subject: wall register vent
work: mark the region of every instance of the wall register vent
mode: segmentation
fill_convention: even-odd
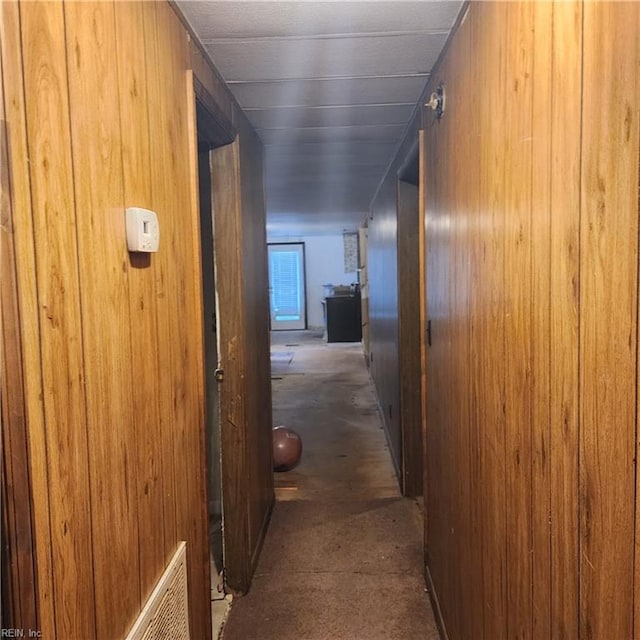
[[[188,609],[187,573],[186,558],[186,542],[181,542],[171,561],[148,600],[131,630],[127,636],[127,640],[190,640]]]

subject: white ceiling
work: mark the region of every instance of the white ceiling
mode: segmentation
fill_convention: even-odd
[[[392,0],[359,1],[181,0],[178,5],[247,114],[265,145],[268,227],[270,235],[297,235],[355,230],[364,218],[371,200],[415,107],[416,103],[460,9],[462,1]]]

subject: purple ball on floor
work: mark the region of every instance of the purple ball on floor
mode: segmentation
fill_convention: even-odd
[[[273,467],[274,471],[288,471],[292,469],[299,463],[302,452],[302,442],[298,433],[291,429],[281,425],[273,428],[272,432],[273,436]]]

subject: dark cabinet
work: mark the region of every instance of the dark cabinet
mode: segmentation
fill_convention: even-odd
[[[327,342],[359,342],[362,338],[361,309],[361,299],[359,294],[346,296],[336,296],[326,297],[323,302],[324,306]]]

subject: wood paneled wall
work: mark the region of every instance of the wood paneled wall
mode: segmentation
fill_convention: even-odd
[[[394,175],[382,184],[372,204],[368,225],[368,246],[369,312],[369,367],[376,389],[384,426],[397,476],[401,485],[402,473],[402,444],[400,418],[399,360],[398,345],[398,301],[396,179]]]
[[[421,375],[421,354],[419,345],[421,341],[420,307],[422,301],[420,283],[420,273],[422,269],[419,241],[419,190],[417,185],[399,179],[397,183],[397,239],[398,261],[398,337],[401,434],[402,442],[402,478],[403,496],[418,496],[422,494],[423,486],[423,467],[421,387],[419,383]],[[415,161],[417,174],[417,155]]]
[[[449,638],[629,638],[638,636],[637,472],[638,296],[638,203],[640,140],[640,7],[634,3],[486,3],[471,3],[430,83],[432,90],[442,81],[447,93],[446,113],[439,122],[430,111],[424,111],[427,267],[427,317],[431,320],[432,345],[427,352],[427,555],[427,571]]]
[[[8,275],[3,268],[3,335],[22,363],[24,406],[34,538],[36,623],[45,638],[115,638],[124,636],[181,540],[187,540],[191,636],[202,639],[210,636],[209,559],[206,519],[201,275],[194,95],[189,70],[193,69],[230,121],[243,118],[226,87],[202,55],[171,6],[164,2],[6,2],[1,5],[2,78],[8,147],[10,201],[2,212],[12,211],[16,308],[11,327],[7,327],[4,300]],[[228,294],[246,313],[245,321],[234,329],[233,344],[244,344],[251,359],[226,372],[250,408],[233,428],[247,440],[242,453],[253,467],[240,481],[247,499],[239,508],[248,524],[237,563],[250,567],[240,581],[245,591],[272,499],[269,450],[264,447],[270,431],[265,241],[260,142],[245,124],[237,142],[242,157],[236,175],[241,191],[233,214],[242,233],[240,244],[227,247],[228,255],[239,255],[241,287]],[[160,252],[144,257],[128,254],[124,234],[124,208],[133,204],[157,211],[161,227]],[[3,409],[13,410],[5,391],[12,378],[3,373]]]
[[[419,276],[420,266],[418,232],[418,201],[413,202],[415,186],[399,180],[398,174],[415,154],[422,116],[418,111],[410,122],[402,142],[385,175],[372,201],[368,223],[369,326],[370,342],[369,367],[376,389],[384,426],[397,476],[404,495],[413,496],[422,494],[422,465],[421,408],[420,387],[415,387],[413,379],[420,378],[420,336],[419,317],[420,301]]]
[[[2,339],[0,343],[0,377],[7,382],[2,388],[2,410],[0,414],[2,429],[2,477],[1,481],[2,519],[2,600],[0,604],[0,627],[7,628],[10,618],[7,612],[15,612],[15,618],[20,620],[21,628],[37,628],[36,570],[33,549],[32,511],[30,502],[29,455],[26,433],[26,415],[18,300],[15,265],[14,220],[8,164],[8,144],[1,83],[0,84],[0,274],[0,328]]]

